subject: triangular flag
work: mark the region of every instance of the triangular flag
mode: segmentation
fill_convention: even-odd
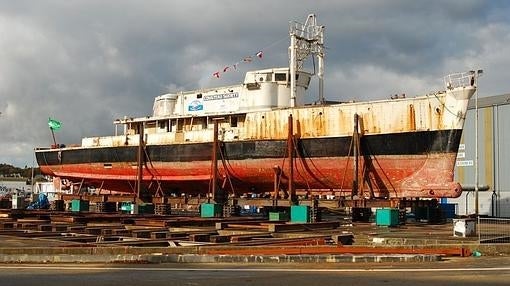
[[[213,75],[214,77],[219,78],[220,76],[220,72],[218,71],[216,72],[214,72]]]
[[[230,67],[229,66],[225,66],[223,70],[224,73],[227,72]]]
[[[252,61],[252,57],[250,56],[248,57],[246,57],[242,60],[245,62],[251,62]]]
[[[263,56],[263,52],[261,51],[260,51],[256,53],[256,56],[260,58],[264,57]]]

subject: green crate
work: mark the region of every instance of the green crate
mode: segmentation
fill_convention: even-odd
[[[302,206],[296,205],[298,206],[291,206],[291,212],[290,219],[291,217],[291,222],[296,223],[306,223],[310,222],[310,207],[308,206]]]
[[[376,225],[379,226],[395,226],[399,225],[399,210],[395,208],[383,208],[381,209],[377,209],[376,212]]]
[[[201,205],[201,217],[203,218],[216,217],[221,217],[222,215],[223,209],[223,205],[219,204],[211,203],[204,203],[202,204]]]
[[[120,205],[120,210],[124,212],[131,212],[133,208],[133,203],[131,202],[121,202]]]
[[[150,203],[143,203],[145,204],[140,204],[136,207],[138,207],[138,214],[154,214],[155,208],[154,204]]]
[[[288,221],[289,219],[289,214],[286,212],[269,212],[269,220],[272,221]]]
[[[88,211],[89,211],[89,201],[83,200],[75,199],[71,201],[71,211],[75,212]]]

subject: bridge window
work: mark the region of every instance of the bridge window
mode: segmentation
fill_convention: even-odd
[[[237,127],[238,123],[238,118],[235,116],[231,116],[230,119],[230,126],[233,127]]]
[[[181,132],[183,131],[184,121],[186,119],[182,118],[184,119],[177,119],[177,129],[176,127],[177,131],[176,129],[177,132]]]
[[[263,73],[265,74],[259,74],[260,78],[259,76],[259,80],[260,82],[267,81],[271,81],[272,74],[267,74]]]
[[[287,81],[286,73],[275,73],[275,81]]]

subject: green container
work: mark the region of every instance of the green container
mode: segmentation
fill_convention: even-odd
[[[202,204],[201,205],[201,217],[204,218],[217,217],[221,217],[222,215],[223,209],[223,205],[219,204],[211,203],[204,203]]]
[[[120,206],[120,210],[124,212],[131,212],[132,208],[132,202],[121,202]]]
[[[288,221],[289,219],[289,214],[286,212],[269,212],[269,220],[272,221]]]
[[[89,211],[89,201],[74,199],[76,200],[72,200],[71,205],[71,211],[75,212],[88,211]]]
[[[155,207],[154,204],[150,203],[144,203],[146,204],[142,204],[138,205],[138,213],[141,214],[154,214]]]
[[[377,209],[376,212],[376,225],[379,226],[395,226],[399,225],[399,210],[395,208],[383,208],[381,209]]]
[[[291,206],[291,222],[296,223],[306,223],[310,222],[310,207],[308,206],[302,206],[296,205],[298,206]]]

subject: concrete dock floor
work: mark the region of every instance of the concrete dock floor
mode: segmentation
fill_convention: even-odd
[[[510,244],[478,244],[478,236],[466,237],[457,237],[453,235],[453,225],[450,221],[442,224],[409,223],[395,227],[383,227],[377,226],[373,223],[352,223],[342,220],[339,228],[322,230],[289,232],[274,235],[287,238],[311,236],[353,234],[354,240],[352,246],[342,247],[370,247],[374,249],[374,253],[361,254],[279,255],[238,255],[234,254],[222,255],[204,255],[203,249],[207,244],[199,245],[172,247],[139,247],[116,245],[101,246],[73,245],[66,240],[62,240],[62,234],[56,234],[52,236],[25,236],[9,230],[0,230],[0,262],[9,263],[71,263],[75,262],[86,263],[171,263],[175,262],[186,263],[330,263],[353,262],[428,262],[441,260],[443,256],[432,254],[380,254],[378,250],[386,248],[460,248],[466,248],[478,255],[489,256],[510,256]],[[225,244],[217,244],[218,248],[233,248]],[[252,245],[251,249],[258,247]]]

